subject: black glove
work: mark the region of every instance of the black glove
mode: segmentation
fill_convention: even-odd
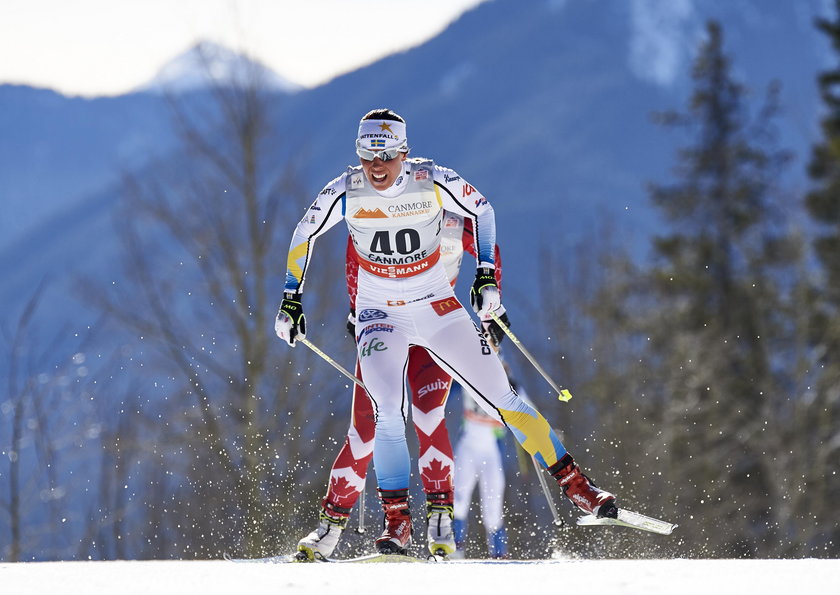
[[[500,345],[501,341],[505,338],[506,334],[495,319],[491,318],[488,320],[482,321],[482,325],[485,333],[497,348]],[[510,325],[506,312],[502,312],[499,316],[499,318],[509,329]]]
[[[477,269],[475,280],[470,292],[470,299],[471,305],[474,311],[482,315],[489,311],[498,309],[501,304],[500,294],[493,269],[483,267]]]
[[[306,323],[301,301],[301,293],[285,293],[278,312],[275,322],[275,329],[277,336],[286,341],[290,346],[294,346],[295,341],[298,337],[305,338],[306,328]]]
[[[351,308],[350,312],[347,319],[346,328],[349,336],[355,340],[355,333],[356,317],[355,310]]]

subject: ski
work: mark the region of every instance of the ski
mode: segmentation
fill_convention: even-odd
[[[315,561],[333,563],[424,563],[437,560],[431,559],[425,559],[406,554],[383,554],[377,553],[357,557],[344,559],[326,558],[317,559]]]
[[[267,564],[286,563],[308,563],[312,562],[319,563],[422,563],[443,561],[443,558],[432,556],[428,558],[422,558],[410,555],[394,554],[384,554],[377,553],[343,559],[319,557],[314,560],[310,560],[304,557],[302,558],[296,554],[282,555],[260,558],[234,558],[227,554],[223,555],[225,559],[236,563],[263,563]]]
[[[237,563],[262,563],[266,564],[287,563],[295,562],[296,560],[294,555],[281,555],[259,558],[236,558],[227,553],[226,552],[223,556],[225,560]]]
[[[602,525],[623,526],[664,535],[670,535],[678,525],[650,517],[631,511],[623,509],[618,509],[618,518],[598,517],[591,515],[585,515],[577,519],[577,524],[583,526],[597,526]]]

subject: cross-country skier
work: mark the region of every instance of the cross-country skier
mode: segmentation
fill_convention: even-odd
[[[463,396],[463,420],[460,437],[455,448],[455,495],[453,516],[453,531],[458,552],[462,556],[464,551],[472,496],[475,488],[479,490],[481,520],[485,530],[488,552],[491,558],[507,558],[507,538],[503,517],[503,504],[505,484],[503,461],[503,447],[506,431],[503,424],[484,412],[473,399]]]
[[[284,296],[275,323],[275,333],[293,347],[297,338],[305,336],[306,324],[301,300],[315,239],[343,219],[347,225],[359,259],[356,338],[359,364],[375,413],[374,465],[385,519],[385,530],[376,545],[381,553],[404,553],[412,538],[408,496],[410,462],[405,433],[407,398],[403,383],[410,346],[423,346],[442,367],[476,395],[482,408],[508,427],[526,450],[548,469],[569,499],[583,511],[599,516],[617,516],[614,495],[596,488],[580,469],[543,416],[519,397],[509,384],[501,362],[455,296],[439,258],[444,209],[470,219],[475,233],[477,270],[471,293],[471,305],[480,317],[499,310],[501,303],[494,272],[495,218],[489,201],[454,171],[426,159],[409,159],[405,120],[388,109],[370,111],[360,122],[356,145],[360,166],[351,167],[324,188],[294,230],[288,257]]]
[[[419,445],[418,467],[427,501],[427,545],[431,554],[447,555],[455,552],[455,540],[452,529],[453,509],[453,452],[444,418],[445,406],[452,384],[452,377],[439,367],[422,347],[410,347],[406,379],[411,393],[412,414]],[[373,406],[363,388],[354,385],[350,428],[331,470],[326,495],[321,503],[318,526],[298,543],[298,550],[308,559],[331,556],[347,523],[348,516],[364,488],[366,474],[373,451],[375,428]],[[459,215],[445,212],[441,235],[441,261],[454,288],[465,250],[475,256],[475,244],[471,224]],[[352,240],[348,239],[345,273],[350,303],[349,329],[355,338],[355,307],[359,266]],[[498,338],[504,334],[493,319],[482,322],[488,334]],[[500,256],[496,248],[496,281],[501,284]],[[357,361],[356,374],[362,378]],[[506,314],[501,317],[507,323]]]

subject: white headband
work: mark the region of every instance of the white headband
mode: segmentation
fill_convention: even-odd
[[[406,144],[406,127],[405,123],[392,120],[362,120],[359,126],[358,137],[357,141],[359,146],[364,149],[375,151],[396,147]]]

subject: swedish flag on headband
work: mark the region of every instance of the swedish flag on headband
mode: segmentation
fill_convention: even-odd
[[[386,143],[385,139],[372,139],[371,138],[370,143],[371,148],[385,148],[386,144],[384,143]]]

